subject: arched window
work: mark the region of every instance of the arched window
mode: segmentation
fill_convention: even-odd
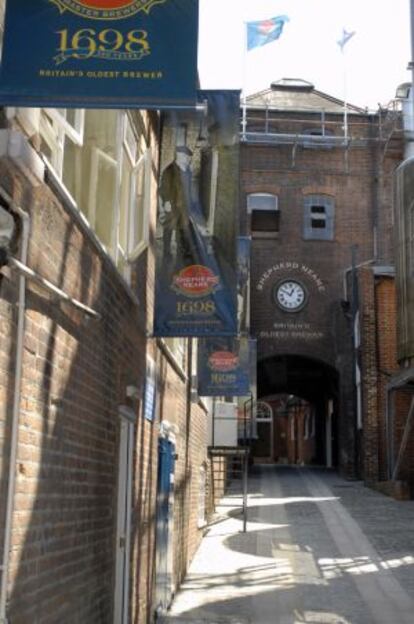
[[[253,193],[248,195],[247,200],[247,210],[249,215],[251,215],[251,229],[252,233],[273,232],[279,232],[280,220],[280,214],[278,206],[278,197],[275,195],[267,193]]]
[[[272,420],[273,412],[271,406],[267,403],[262,401],[258,401],[256,407],[256,419],[259,420]]]

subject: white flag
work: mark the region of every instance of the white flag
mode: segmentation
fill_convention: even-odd
[[[343,49],[347,42],[355,35],[355,31],[353,31],[349,32],[344,29],[343,30],[341,39],[337,41],[338,44],[341,49],[341,52],[343,52]]]

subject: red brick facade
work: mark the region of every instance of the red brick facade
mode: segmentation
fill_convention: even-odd
[[[26,283],[26,305],[14,507],[8,593],[8,615],[14,624],[40,623],[45,624],[108,624],[113,621],[120,427],[119,406],[126,405],[134,416],[133,470],[130,566],[130,622],[142,624],[153,619],[154,596],[158,442],[161,420],[168,420],[175,428],[176,452],[173,523],[173,585],[178,586],[203,534],[198,521],[200,498],[200,468],[207,468],[207,412],[201,404],[190,402],[191,350],[187,352],[184,364],[177,363],[166,347],[147,337],[152,311],[154,262],[152,245],[137,259],[130,288],[125,284],[114,265],[81,219],[49,185],[23,171],[9,158],[0,159],[1,186],[31,218],[28,267],[97,312],[101,318],[92,319],[69,304],[61,302],[29,279]],[[5,267],[0,278],[0,548],[3,553],[3,545],[15,368],[18,273]],[[151,355],[158,367],[159,404],[154,423],[144,418],[143,414],[147,355]],[[157,136],[150,123],[151,149],[157,163]],[[138,389],[138,397],[127,397],[129,385]],[[17,234],[13,254],[18,257],[21,243]],[[156,201],[152,202],[151,227],[153,232]]]
[[[316,463],[327,463],[328,455],[345,475],[361,476],[367,480],[382,478],[386,461],[383,448],[384,377],[374,347],[377,321],[389,325],[390,335],[395,329],[391,309],[394,299],[390,298],[385,308],[378,311],[381,320],[376,319],[375,287],[360,274],[359,288],[364,302],[361,321],[363,361],[363,434],[357,422],[357,406],[354,346],[354,322],[358,303],[352,290],[352,267],[366,266],[370,267],[393,266],[392,174],[402,157],[402,142],[392,128],[397,118],[388,116],[384,111],[375,115],[353,110],[348,115],[348,141],[340,138],[343,132],[343,115],[335,110],[336,102],[307,85],[298,84],[292,87],[275,83],[269,90],[248,99],[247,132],[242,151],[242,184],[246,230],[252,234],[251,305],[252,332],[258,339],[258,378],[259,398],[269,402],[274,394],[292,394],[310,402],[316,414]],[[269,194],[277,197],[278,231],[254,231],[247,203],[252,194]],[[279,286],[286,279],[301,285],[305,293],[305,305],[294,311],[283,309],[276,299]],[[307,200],[313,198],[313,210],[327,220],[317,222],[313,231],[307,224]],[[329,428],[332,427],[331,448],[327,451]],[[319,227],[326,229],[321,237]]]

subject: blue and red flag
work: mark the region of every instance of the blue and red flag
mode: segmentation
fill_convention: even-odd
[[[284,24],[290,20],[287,16],[283,15],[272,18],[266,20],[247,22],[247,49],[250,50],[256,47],[262,46],[279,38],[282,33]]]

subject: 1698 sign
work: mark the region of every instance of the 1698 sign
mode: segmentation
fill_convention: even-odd
[[[144,30],[132,30],[126,33],[123,33],[115,29],[107,28],[100,31],[90,28],[85,28],[71,33],[66,29],[57,32],[59,39],[58,54],[54,59],[57,65],[61,64],[69,58],[82,59],[95,58],[117,60],[137,60],[150,53],[150,47],[147,39],[148,33]]]
[[[105,19],[110,20],[126,18],[131,16],[140,11],[148,13],[154,5],[164,3],[168,0],[51,0],[49,1],[57,5],[62,13],[67,10],[75,14],[86,18],[95,19]]]

